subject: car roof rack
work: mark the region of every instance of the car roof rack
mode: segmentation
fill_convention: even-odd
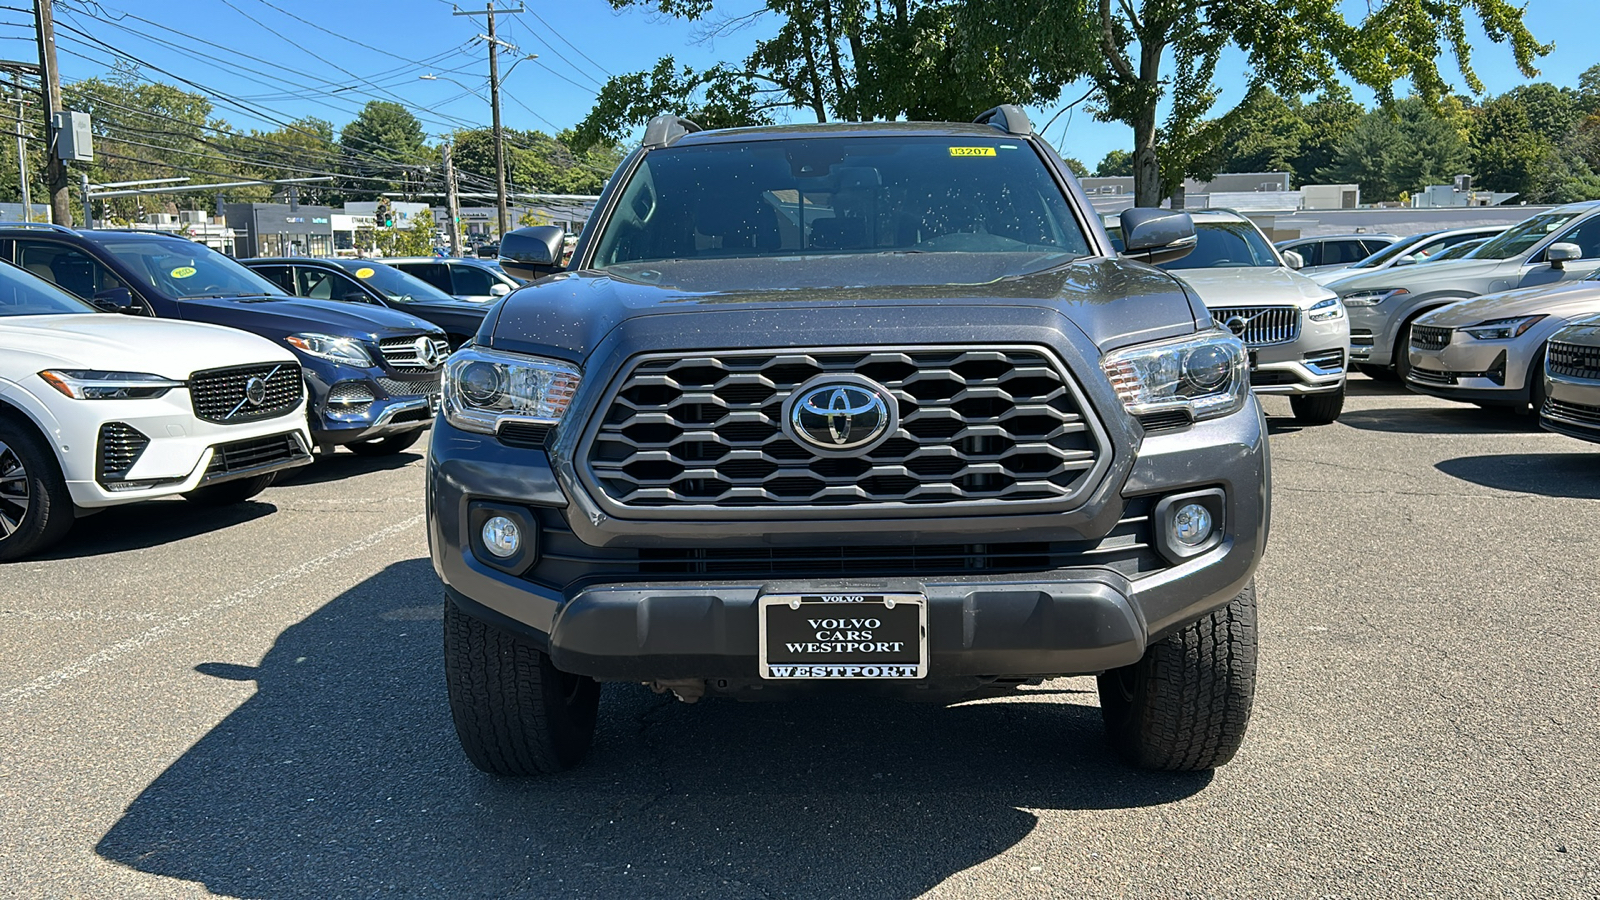
[[[1009,134],[1026,136],[1034,134],[1030,119],[1019,106],[1012,104],[1002,104],[984,112],[974,120],[974,124],[989,124]]]
[[[33,222],[0,222],[0,228],[29,228],[46,229],[62,233],[73,234],[77,233],[72,229],[55,223]]]
[[[670,146],[685,135],[703,130],[698,124],[686,118],[672,114],[663,114],[653,118],[647,123],[642,146],[647,149],[658,149]]]

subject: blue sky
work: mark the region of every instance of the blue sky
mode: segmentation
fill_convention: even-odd
[[[481,40],[482,18],[453,17],[450,0],[133,0],[57,2],[57,20],[146,62],[149,76],[170,81],[157,67],[235,98],[237,105],[218,101],[216,114],[239,127],[272,128],[273,121],[314,114],[342,126],[370,98],[401,100],[416,111],[431,134],[490,121],[486,96],[487,63]],[[773,26],[760,24],[714,41],[701,40],[701,28],[636,10],[615,12],[605,0],[571,0],[562,4],[531,4],[523,15],[501,17],[501,36],[539,59],[520,61],[505,80],[504,122],[511,127],[553,131],[573,125],[586,114],[605,76],[646,69],[667,52],[693,67],[742,58],[754,39]],[[1527,20],[1537,37],[1557,45],[1541,63],[1541,79],[1572,86],[1583,69],[1600,62],[1600,45],[1578,38],[1574,22],[1593,22],[1592,0],[1528,0]],[[1109,150],[1128,147],[1131,135],[1123,125],[1096,122],[1079,109],[1060,118],[1046,135],[1053,143],[1091,166]],[[106,73],[113,52],[63,28],[60,41],[62,74],[68,80]],[[1524,82],[1508,51],[1475,34],[1475,67],[1492,94]],[[33,59],[31,19],[14,12],[0,12],[0,58]],[[1238,76],[1223,80],[1224,104],[1235,102],[1244,85]],[[749,0],[719,6],[719,13],[735,14],[759,7]],[[1043,123],[1056,109],[1035,110],[1036,122]],[[294,19],[294,15],[322,27],[326,33]]]

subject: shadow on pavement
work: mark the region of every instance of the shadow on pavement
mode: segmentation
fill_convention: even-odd
[[[257,682],[257,692],[145,788],[96,847],[101,856],[140,871],[202,883],[216,893],[246,897],[415,896],[718,896],[913,897],[1015,845],[1036,827],[1033,809],[1114,809],[1171,803],[1204,789],[1210,775],[1162,776],[1125,770],[1103,751],[1098,711],[1041,690],[1035,698],[944,706],[871,701],[752,704],[709,699],[691,707],[631,685],[607,686],[594,751],[584,766],[558,777],[503,781],[473,771],[456,745],[441,682],[439,587],[426,559],[394,564],[282,633],[259,667],[218,662],[197,667],[211,677]]]
[[[275,485],[310,485],[326,483],[373,472],[386,471],[402,468],[423,458],[420,445],[414,450],[403,451],[385,456],[365,457],[344,450],[331,454],[321,453],[317,454],[313,463],[280,474]]]
[[[1537,422],[1531,417],[1519,415],[1510,412],[1467,406],[1453,407],[1422,407],[1346,410],[1339,419],[1340,423],[1357,429],[1380,432],[1414,434],[1485,434],[1538,432]]]
[[[1408,396],[1415,396],[1403,383],[1397,380],[1379,380],[1364,376],[1353,375],[1347,378],[1346,385],[1347,397]]]
[[[224,507],[206,507],[179,499],[144,502],[112,507],[77,520],[63,541],[46,552],[29,557],[33,560],[58,560],[83,558],[147,548],[182,540],[245,523],[274,513],[278,508],[272,504],[255,500]]]
[[[1549,497],[1600,500],[1600,456],[1590,453],[1567,453],[1563,454],[1503,454],[1454,458],[1437,463],[1436,468],[1445,474],[1489,488]]]

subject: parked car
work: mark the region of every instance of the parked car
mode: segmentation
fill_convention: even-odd
[[[456,731],[469,759],[491,773],[528,774],[569,768],[585,755],[596,724],[600,681],[643,682],[691,701],[709,695],[756,698],[848,691],[940,698],[999,692],[1044,676],[1099,673],[1102,711],[1113,747],[1139,766],[1205,770],[1228,761],[1242,741],[1255,679],[1254,574],[1267,534],[1267,443],[1264,420],[1247,384],[1246,351],[1171,274],[1118,257],[1067,166],[1016,107],[1000,107],[971,125],[881,122],[705,131],[673,115],[654,119],[599,201],[597,219],[564,269],[561,227],[533,227],[504,236],[500,259],[511,273],[537,280],[504,300],[477,342],[451,357],[426,476],[431,554],[445,585],[444,668]],[[1151,262],[1175,258],[1193,247],[1193,225],[1184,212],[1134,208],[1120,217],[1129,255]]]
[[[1430,263],[1465,258],[1471,255],[1477,248],[1492,238],[1483,237],[1463,241],[1437,253],[1425,261]]]
[[[1433,309],[1488,293],[1580,280],[1600,268],[1600,200],[1557,207],[1531,216],[1482,245],[1467,258],[1421,266],[1394,268],[1345,278],[1328,285],[1341,295],[1349,312],[1352,338],[1352,357],[1362,371],[1377,378],[1405,378],[1409,363],[1410,330],[1417,317]]]
[[[422,280],[385,263],[359,259],[324,259],[293,257],[246,259],[242,264],[265,277],[288,293],[307,298],[369,304],[390,308],[429,322],[444,330],[452,350],[466,343],[477,331],[490,307],[485,304],[455,298]]]
[[[1304,275],[1346,267],[1362,260],[1400,240],[1398,236],[1387,234],[1357,234],[1325,235],[1279,241],[1274,245],[1281,253],[1293,252],[1301,259],[1302,265],[1298,268]]]
[[[173,235],[143,231],[76,231],[59,225],[0,224],[0,256],[106,310],[231,326],[266,337],[288,348],[299,360],[310,392],[309,425],[316,445],[327,450],[342,444],[363,455],[395,453],[414,443],[431,423],[443,359],[450,350],[444,331],[416,317],[374,306],[295,298],[232,259],[194,242]]]
[[[1600,281],[1593,276],[1584,281],[1491,294],[1434,310],[1418,318],[1412,326],[1407,387],[1419,393],[1538,414],[1544,400],[1544,360],[1546,344],[1552,335],[1571,321],[1600,313]]]
[[[105,507],[176,495],[207,505],[243,502],[266,488],[279,471],[311,462],[300,367],[291,353],[268,340],[241,331],[205,324],[111,316],[13,266],[0,264],[0,562],[41,551],[64,537],[77,516]]]
[[[508,276],[493,259],[414,257],[385,258],[384,263],[426,282],[442,292],[458,299],[486,304],[492,303],[521,286],[521,282]]]
[[[1545,358],[1545,401],[1539,411],[1540,423],[1544,429],[1600,444],[1600,315],[1574,321],[1551,336]]]
[[[1414,265],[1444,259],[1446,252],[1469,243],[1473,246],[1504,231],[1506,226],[1480,227],[1430,231],[1404,238],[1349,266],[1324,269],[1308,276],[1320,284],[1327,284],[1358,274],[1366,274],[1394,267]]]
[[[1160,263],[1196,292],[1218,325],[1237,334],[1250,350],[1252,389],[1258,394],[1287,394],[1296,419],[1307,424],[1326,424],[1337,420],[1343,408],[1349,339],[1348,321],[1337,295],[1290,268],[1264,234],[1247,218],[1232,211],[1208,210],[1192,213],[1198,240],[1195,250],[1181,259]]]

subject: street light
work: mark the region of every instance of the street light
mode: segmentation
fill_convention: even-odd
[[[515,60],[502,77],[496,75],[497,65],[492,51],[494,46],[503,43],[491,35],[483,36],[491,42],[491,73],[489,81],[492,114],[497,193],[498,224],[502,239],[508,228],[505,163],[499,97],[499,89],[521,61],[538,58],[538,54],[526,54]],[[452,78],[430,73],[418,76],[420,80],[448,81],[481,98],[481,94],[476,90]]]

